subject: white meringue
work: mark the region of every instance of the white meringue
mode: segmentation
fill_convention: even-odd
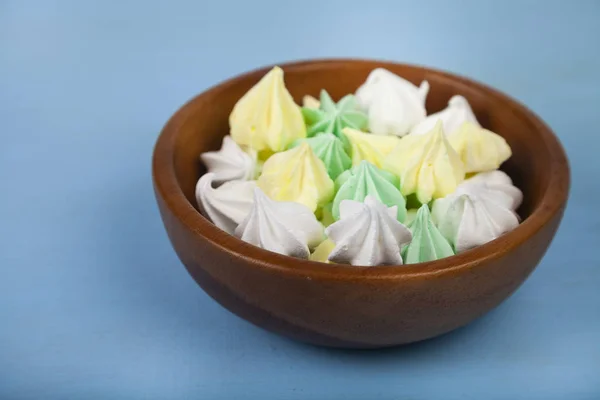
[[[429,90],[429,85],[428,81],[423,81],[419,87],[383,68],[377,68],[372,71],[365,82],[356,92],[356,98],[361,106],[368,111],[369,121],[369,129],[373,134],[384,135],[393,134],[399,136],[403,136],[409,133],[412,128],[426,118],[425,100]]]
[[[466,121],[470,122],[478,126],[480,126],[466,98],[459,95],[454,95],[448,102],[447,108],[436,113],[431,114],[418,124],[412,128],[410,134],[423,134],[427,133],[434,128],[437,121],[441,119],[444,132],[448,135],[453,133],[457,129]]]
[[[481,197],[488,198],[492,198],[495,202],[503,204],[506,207],[514,211],[521,205],[523,198],[522,191],[514,185],[510,177],[505,172],[498,170],[480,173],[466,180],[457,187],[456,194],[475,194]]]
[[[219,183],[235,180],[250,180],[254,179],[256,168],[256,151],[250,149],[246,152],[228,135],[223,138],[221,149],[217,151],[206,152],[201,154],[201,159],[207,168],[208,172],[214,173],[214,182]]]
[[[388,207],[380,202],[373,196],[369,195],[365,199],[364,203],[351,200],[342,200],[340,208],[340,220],[326,228],[326,235],[336,244],[327,259],[332,262],[363,266],[394,265],[403,264],[401,253],[402,246],[411,241],[412,235],[408,228],[396,220],[397,206]]]
[[[195,193],[198,205],[202,213],[207,217],[217,226],[228,233],[233,234],[237,226],[246,216],[249,213],[253,203],[253,192],[256,187],[256,181],[246,181],[238,180],[226,182],[217,188],[212,187],[215,179],[215,173],[205,173],[199,180],[196,186]]]
[[[505,233],[510,231],[519,225],[519,218],[512,210],[488,197],[481,197],[475,194],[453,194],[444,198],[436,200],[433,205],[432,216],[443,236],[453,245],[454,249],[458,253],[483,244],[495,239]]]
[[[254,191],[254,203],[252,209],[235,230],[235,236],[249,243],[267,250],[285,255],[307,259],[310,255],[310,251],[323,241],[323,227],[309,208],[299,203],[291,202],[280,202],[272,200],[257,187]]]

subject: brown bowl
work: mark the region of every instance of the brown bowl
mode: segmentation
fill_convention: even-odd
[[[363,60],[316,60],[283,65],[286,85],[298,103],[305,94],[316,96],[323,87],[336,99],[355,91],[373,68],[383,67],[415,83],[427,79],[432,86],[427,101],[428,113],[443,109],[452,95],[460,94],[468,99],[482,125],[505,137],[514,153],[503,168],[523,191],[524,200],[519,212],[524,220],[515,230],[489,243],[458,255],[432,262],[404,266],[360,267],[325,264],[283,256],[250,245],[222,231],[198,212],[194,192],[195,184],[204,171],[198,154],[219,148],[222,137],[228,133],[228,116],[237,100],[272,67],[263,68],[226,81],[197,96],[176,112],[162,131],[154,149],[153,174],[155,192],[164,224],[176,253],[198,284],[219,303],[237,315],[261,327],[303,341],[326,346],[357,348],[375,348],[409,343],[437,336],[462,326],[489,311],[513,293],[539,263],[559,226],[568,197],[569,169],[565,153],[556,137],[541,120],[521,104],[489,87],[455,75],[423,67]]]

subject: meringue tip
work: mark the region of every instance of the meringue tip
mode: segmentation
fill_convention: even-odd
[[[420,85],[419,88],[419,93],[422,95],[420,96],[426,97],[430,89],[430,85],[428,81],[427,80],[423,80]]]
[[[428,218],[430,214],[430,212],[429,208],[427,204],[423,204],[417,211],[417,215],[416,215],[415,219],[424,218]]]
[[[267,74],[273,74],[277,76],[283,76],[284,72],[282,68],[278,66],[274,66]]]
[[[454,95],[449,99],[448,104],[450,106],[463,106],[468,104],[468,102],[466,98],[461,95]]]

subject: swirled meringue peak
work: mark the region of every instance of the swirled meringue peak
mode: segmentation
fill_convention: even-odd
[[[362,161],[359,165],[341,175],[336,182],[336,187],[339,187],[333,201],[332,214],[335,220],[339,220],[340,216],[340,208],[344,200],[352,200],[361,202],[369,195],[374,197],[379,201],[389,207],[395,206],[397,211],[396,219],[402,223],[406,217],[406,202],[398,187],[398,179],[392,174],[377,168],[372,164],[366,161]]]
[[[448,140],[459,155],[465,167],[465,172],[469,173],[491,171],[499,168],[501,164],[509,158],[512,154],[511,149],[504,138],[493,132],[483,128],[470,122],[465,122],[453,133],[448,135]]]
[[[415,193],[419,202],[425,204],[436,198],[440,198],[454,192],[459,184],[464,180],[465,173],[463,164],[458,155],[448,141],[443,132],[442,124],[439,120],[433,129],[425,135],[410,135],[401,139],[399,144],[385,159],[384,168],[400,177],[402,195],[406,196]]]
[[[401,136],[408,134],[413,127],[426,118],[425,102],[429,89],[428,81],[423,81],[419,87],[383,68],[377,68],[372,71],[363,85],[357,90],[356,95],[359,104],[368,111],[369,123],[369,130],[376,135],[387,135],[391,134]]]
[[[199,180],[196,186],[195,193],[198,205],[203,215],[207,217],[218,227],[228,233],[233,234],[239,223],[244,219],[251,209],[253,202],[253,192],[256,187],[256,181],[247,181],[237,180],[226,182],[217,188],[212,187],[215,180],[215,173],[205,173]]]
[[[305,205],[314,212],[332,200],[334,193],[334,183],[328,174],[324,163],[314,153],[310,145],[305,142],[298,146],[286,151],[274,154],[264,163],[261,174],[257,182],[258,186],[271,198],[278,201],[294,201]]]
[[[434,128],[439,119],[442,123],[444,131],[447,135],[454,132],[465,122],[469,122],[477,126],[480,126],[466,98],[459,95],[455,95],[449,100],[447,108],[443,110],[428,116],[411,130],[410,134],[423,134],[427,133]]]
[[[317,157],[323,161],[330,177],[334,180],[343,172],[349,169],[353,163],[344,150],[344,146],[341,140],[331,133],[322,133],[310,138],[298,140],[292,144],[292,148],[297,146],[303,142],[308,143]]]
[[[456,193],[474,195],[492,200],[515,212],[521,204],[523,199],[523,195],[520,189],[513,185],[511,178],[505,172],[498,170],[480,173],[466,180],[458,186]]]
[[[231,136],[238,144],[250,147],[258,151],[281,151],[287,148],[289,144],[295,140],[306,136],[306,130],[300,108],[295,102],[285,86],[283,77],[284,73],[280,67],[275,67],[270,71],[236,103],[229,118]]]
[[[401,252],[402,246],[411,241],[411,232],[396,219],[397,212],[396,207],[388,207],[372,196],[366,196],[364,203],[351,200],[344,200],[341,204],[340,209],[341,219],[328,227],[326,231],[328,238],[336,244],[327,259],[333,262],[362,266],[393,265],[399,265],[403,263]]]
[[[262,192],[259,188],[255,188],[253,206],[246,217],[235,230],[235,236],[253,245],[267,250],[285,255],[301,258],[308,259],[310,255],[310,251],[323,241],[323,226],[319,223],[310,209],[301,204],[293,202],[280,202],[272,200]]]
[[[257,154],[252,148],[245,151],[228,135],[223,138],[222,145],[219,151],[214,151],[202,153],[200,157],[207,168],[208,172],[214,173],[214,183],[220,183],[232,180],[251,180],[255,177],[257,166]]]
[[[494,201],[493,198],[466,194],[453,194],[437,200],[433,204],[432,216],[443,236],[453,245],[456,252],[458,253],[486,243],[517,227],[519,223],[519,217],[509,208],[505,207],[502,203]]]
[[[403,249],[403,257],[406,264],[411,264],[432,261],[454,255],[454,252],[449,242],[441,233],[432,221],[428,206],[424,204],[418,210],[415,219],[408,225],[412,233],[412,240],[409,245]]]
[[[379,168],[382,167],[384,158],[399,144],[400,140],[394,136],[380,136],[371,134],[348,128],[343,128],[343,134],[348,138],[350,145],[350,153],[354,167],[364,160],[368,161]]]
[[[302,110],[304,120],[308,128],[307,133],[309,137],[321,133],[332,133],[342,140],[345,147],[348,148],[348,140],[342,133],[343,128],[347,127],[359,130],[365,128],[367,124],[367,116],[359,107],[353,95],[346,95],[336,104],[326,91],[322,90],[320,96],[320,105],[318,109],[303,107]]]

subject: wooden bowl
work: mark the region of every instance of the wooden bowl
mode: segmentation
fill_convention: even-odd
[[[237,315],[263,328],[303,341],[326,346],[353,348],[375,348],[411,343],[443,334],[466,324],[495,307],[518,288],[540,261],[557,230],[568,198],[569,168],[565,153],[556,137],[540,119],[518,102],[486,86],[452,74],[422,67],[376,61],[339,59],[308,61],[282,65],[287,87],[299,104],[304,94],[317,96],[323,87],[336,99],[356,90],[373,68],[383,67],[417,84],[426,78],[432,86],[426,105],[429,113],[443,109],[452,95],[459,94],[467,98],[483,126],[505,137],[513,151],[513,156],[502,166],[525,195],[519,212],[524,221],[513,231],[489,243],[458,255],[432,262],[404,266],[364,267],[325,264],[283,256],[250,245],[222,231],[199,213],[194,194],[195,184],[204,171],[199,159],[199,153],[219,148],[222,137],[228,133],[228,117],[236,101],[272,67],[263,68],[226,81],[197,96],[176,112],[162,131],[154,149],[153,174],[155,193],[166,230],[176,253],[198,284],[219,303]]]

